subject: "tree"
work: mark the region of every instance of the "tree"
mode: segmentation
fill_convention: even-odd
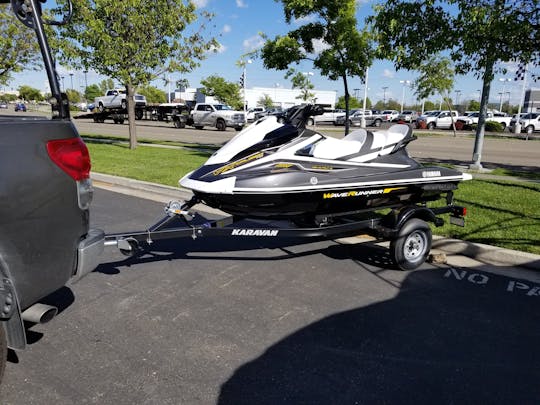
[[[292,89],[300,89],[301,93],[296,98],[301,100],[305,102],[312,101],[316,95],[310,91],[314,89],[314,86],[311,82],[309,78],[309,73],[300,72],[293,68],[290,68],[285,75],[285,79],[291,79]]]
[[[66,94],[70,103],[74,103],[72,104],[79,103],[81,100],[81,95],[77,90],[71,89],[67,89],[66,92]]]
[[[376,15],[371,18],[378,37],[380,55],[393,60],[396,68],[415,69],[432,54],[447,51],[453,61],[458,74],[473,72],[482,79],[483,85],[480,106],[480,115],[476,133],[475,145],[472,159],[474,168],[481,168],[481,157],[485,127],[485,118],[490,91],[490,86],[496,72],[504,69],[498,62],[515,61],[539,65],[540,59],[538,24],[538,0],[435,0],[427,2],[420,0],[407,1],[397,0],[390,0],[376,7]]]
[[[40,58],[38,43],[34,40],[35,32],[18,21],[11,11],[11,7],[5,4],[0,4],[0,85],[6,85],[11,79],[13,73],[19,72],[26,68],[37,68]]]
[[[100,96],[104,94],[104,93],[97,84],[92,84],[85,88],[85,92],[84,95],[86,100],[92,102],[93,102],[95,98]]]
[[[195,68],[211,49],[217,49],[217,43],[214,39],[206,40],[203,35],[205,28],[204,22],[198,27],[192,26],[199,17],[206,22],[211,16],[206,12],[197,13],[195,5],[191,1],[185,2],[181,0],[133,0],[111,1],[80,0],[73,2],[73,18],[71,23],[57,28],[60,45],[59,59],[75,68],[93,69],[121,83],[126,89],[127,97],[130,144],[131,149],[136,147],[135,105],[134,100],[135,89],[166,73],[179,72],[187,72]],[[60,7],[64,6],[68,0],[56,0]]]
[[[23,85],[18,88],[19,96],[21,98],[27,101],[33,100],[34,101],[39,101],[43,100],[43,96],[41,94],[40,90],[37,89],[27,85]]]
[[[144,86],[138,90],[138,93],[145,96],[148,103],[163,103],[167,102],[167,95],[164,91],[152,86]]]
[[[348,77],[357,76],[364,80],[366,68],[370,66],[374,56],[370,34],[365,29],[360,32],[357,28],[356,12],[357,0],[280,0],[283,5],[286,22],[290,24],[293,19],[297,22],[304,20],[309,22],[282,36],[277,36],[272,40],[267,40],[260,51],[265,67],[280,70],[287,70],[291,64],[307,60],[312,61],[314,67],[320,70],[321,74],[334,81],[339,79],[343,80],[346,109],[346,120],[345,133],[349,130],[348,120],[349,100]]]
[[[237,83],[229,82],[219,76],[213,75],[201,80],[201,85],[205,86],[202,91],[205,95],[214,97],[221,103],[228,105],[236,109],[243,109],[243,101],[240,94],[240,88]]]
[[[467,106],[467,110],[472,111],[479,111],[480,109],[480,104],[478,101],[474,100],[470,100]]]
[[[450,60],[446,58],[441,58],[433,55],[418,65],[418,70],[420,74],[417,80],[412,83],[415,89],[415,93],[420,99],[424,99],[436,94],[439,94],[447,103],[449,111],[453,110],[450,100],[450,92],[454,86],[454,78],[455,72]],[[456,132],[453,114],[450,114],[454,136],[456,136]]]
[[[100,91],[100,95],[104,95],[107,91],[108,90],[113,89],[115,88],[114,81],[110,78],[108,78],[103,80],[98,84]]]
[[[352,109],[357,109],[362,107],[363,101],[362,102],[356,98],[352,96],[349,100],[349,107]],[[345,97],[343,96],[339,96],[336,104],[336,108],[341,109],[345,109],[346,107]]]
[[[274,106],[274,102],[271,97],[267,94],[264,94],[257,102],[257,106],[260,106],[266,108],[264,109],[269,109],[273,107]]]

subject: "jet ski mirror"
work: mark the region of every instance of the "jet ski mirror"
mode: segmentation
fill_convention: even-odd
[[[46,19],[42,18],[42,10],[41,3],[46,3],[47,0],[11,0],[11,4],[13,12],[20,21],[26,26],[32,29],[36,28],[34,19],[32,15],[33,13],[33,9],[35,9],[35,15],[42,20],[44,24],[51,25],[63,25],[68,24],[72,17],[73,9],[71,0],[67,0],[67,11],[62,20],[59,21]]]
[[[305,105],[295,106],[290,108],[284,121],[300,129],[304,129],[309,118],[315,115],[320,115],[324,113],[323,107],[317,105],[307,104],[303,104]]]

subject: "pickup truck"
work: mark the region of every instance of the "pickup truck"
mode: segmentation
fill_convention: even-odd
[[[335,124],[336,120],[340,117],[345,117],[345,110],[341,109],[324,109],[323,114],[314,116],[309,118],[307,122],[308,125],[321,124]]]
[[[489,121],[499,122],[503,127],[503,129],[510,126],[511,121],[512,117],[507,115],[503,113],[489,112],[489,110],[486,114],[486,122]],[[466,116],[461,116],[456,119],[456,122],[460,122],[462,128],[467,129],[471,128],[474,124],[478,124],[480,112],[473,112]]]
[[[521,126],[521,131],[526,133],[531,134],[536,131],[540,131],[540,113],[528,113],[521,117],[519,121]],[[513,130],[515,128],[512,128],[512,132]]]
[[[114,89],[110,90],[107,90],[105,96],[96,97],[94,100],[94,104],[101,113],[107,109],[120,109],[124,110],[127,109],[127,102],[126,97],[127,97],[125,89]],[[145,107],[147,103],[144,95],[135,94],[134,98],[136,107]]]
[[[205,126],[214,127],[221,131],[225,131],[227,127],[231,127],[238,131],[242,130],[246,122],[246,120],[244,112],[234,110],[230,107],[222,104],[199,103],[195,105],[190,117],[187,121],[187,125],[193,126],[197,129],[201,129]]]
[[[45,297],[64,286],[67,282],[76,280],[93,270],[97,265],[104,246],[104,231],[89,228],[89,208],[92,200],[93,190],[90,175],[91,164],[88,149],[80,137],[70,119],[67,98],[61,93],[50,50],[47,45],[40,15],[31,11],[38,9],[37,0],[29,0],[32,6],[25,10],[26,2],[12,2],[14,14],[26,25],[36,32],[50,84],[53,103],[52,117],[28,116],[21,118],[11,115],[0,115],[0,381],[4,371],[8,347],[19,351],[26,347],[26,330],[24,322],[41,323],[51,320],[57,312],[56,308],[39,302]]]
[[[454,122],[456,121],[459,115],[458,111],[434,111],[429,114],[426,114],[418,118],[416,122],[417,127],[422,128],[432,129],[437,128],[448,129],[452,128],[452,117]]]
[[[364,111],[362,110],[357,110],[352,113],[349,117],[349,126],[361,126],[362,122],[362,117],[364,117],[366,126],[380,127],[385,118],[382,114],[373,114],[373,112],[369,110]],[[344,115],[337,118],[334,124],[337,125],[345,125],[345,115]]]

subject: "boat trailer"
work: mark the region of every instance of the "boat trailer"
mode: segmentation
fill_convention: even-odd
[[[210,219],[190,209],[201,201],[194,197],[188,201],[170,201],[165,208],[165,216],[156,223],[145,230],[110,234],[105,236],[105,246],[117,247],[125,256],[136,256],[152,250],[152,245],[155,241],[186,238],[217,237],[227,237],[242,238],[249,237],[272,238],[299,238],[332,239],[353,236],[363,233],[373,236],[381,240],[390,240],[390,254],[395,264],[402,270],[412,270],[424,263],[430,251],[432,239],[431,231],[426,222],[431,222],[438,226],[443,225],[444,221],[439,215],[450,214],[450,223],[460,226],[464,226],[465,207],[454,205],[452,191],[446,195],[446,205],[434,208],[430,208],[425,205],[415,205],[378,207],[376,211],[369,209],[332,215],[315,216],[313,222],[308,225],[299,224],[288,220],[264,220],[232,216],[216,219]]]

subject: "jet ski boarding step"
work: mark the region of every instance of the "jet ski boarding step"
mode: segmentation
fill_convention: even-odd
[[[111,234],[105,236],[105,246],[117,247],[125,256],[139,256],[152,250],[152,245],[155,241],[186,238],[217,237],[251,238],[255,237],[263,239],[281,238],[332,239],[357,235],[363,232],[382,240],[390,240],[390,254],[398,268],[405,270],[410,270],[418,267],[426,260],[431,246],[432,236],[427,221],[439,226],[445,222],[439,215],[450,213],[452,223],[463,226],[466,208],[450,203],[442,207],[432,208],[422,205],[413,205],[397,207],[387,206],[384,211],[365,210],[332,216],[320,217],[312,223],[304,225],[282,220],[265,220],[231,216],[217,219],[209,219],[190,209],[200,201],[194,198],[187,202],[171,201],[165,208],[166,215],[155,224],[145,230]],[[448,196],[447,201],[451,202],[452,198]]]

